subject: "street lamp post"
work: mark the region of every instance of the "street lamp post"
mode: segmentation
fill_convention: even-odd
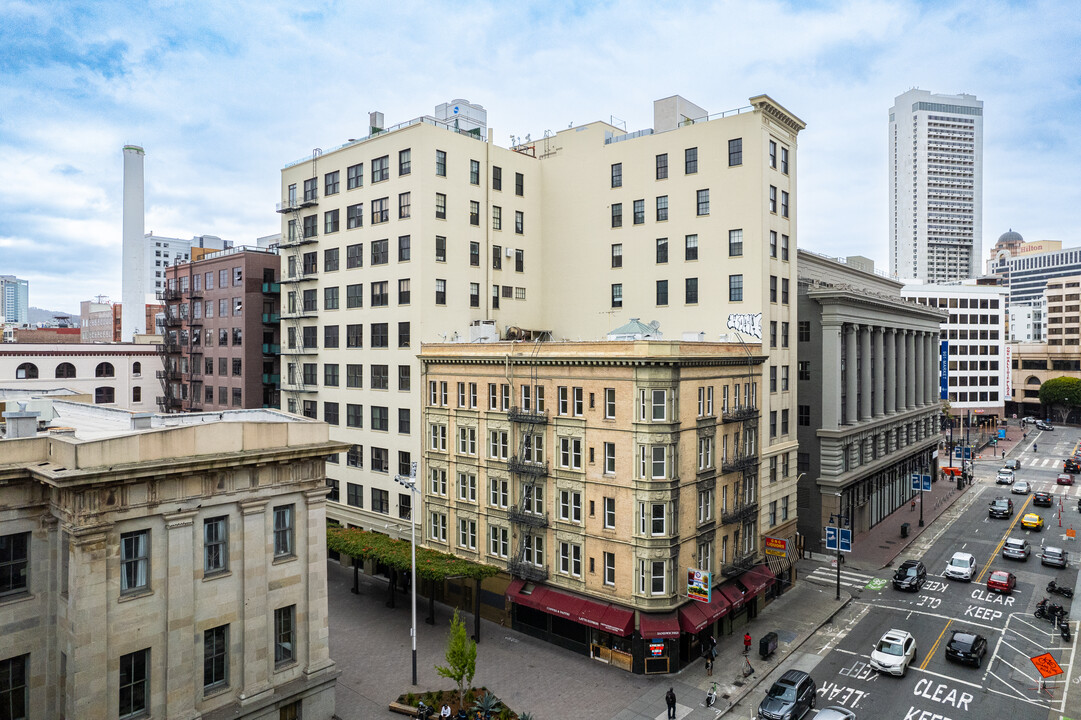
[[[838,502],[836,515],[830,518],[831,524],[836,516],[837,523],[837,530],[836,543],[837,547],[836,570],[836,595],[835,600],[841,600],[840,591],[841,565],[842,561],[841,546],[841,530],[846,519],[845,515],[842,512],[842,494],[838,492],[835,496]]]
[[[415,518],[417,502],[412,502],[410,510],[411,540],[411,621],[412,657],[412,685],[417,686],[417,655],[416,584],[416,527]],[[410,491],[418,502],[420,497],[420,492],[416,485],[417,463],[413,462],[411,466],[411,474],[407,476],[395,475],[395,481]]]

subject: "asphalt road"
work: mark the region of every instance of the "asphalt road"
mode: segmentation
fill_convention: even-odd
[[[853,710],[859,718],[918,720],[1005,718],[1017,720],[1081,716],[1081,675],[1073,663],[1081,610],[1077,610],[1071,642],[1064,642],[1056,628],[1032,614],[1050,579],[1075,588],[1081,552],[1065,534],[1071,526],[1081,531],[1081,515],[1078,511],[1081,486],[1055,486],[1064,459],[1076,450],[1081,432],[1076,428],[1031,432],[1023,448],[1012,454],[1023,462],[1016,478],[1029,481],[1033,491],[1047,490],[1056,494],[1054,508],[1032,508],[1030,495],[1009,494],[1009,487],[994,484],[1000,461],[982,460],[976,463],[977,484],[895,561],[895,567],[907,558],[921,559],[927,567],[928,581],[918,593],[896,591],[888,584],[891,568],[872,575],[844,570],[842,582],[859,596],[807,644],[807,649],[773,674],[796,667],[810,672],[818,684],[818,709],[835,705]],[[917,641],[917,656],[904,678],[881,675],[868,665],[870,651],[884,633],[892,628],[910,632]],[[945,647],[954,630],[974,631],[988,639],[988,652],[980,668],[959,665],[945,659]],[[941,576],[950,557],[959,550],[976,557],[976,575],[970,584]],[[1011,571],[1017,578],[1017,587],[1010,596],[987,592],[985,583],[991,570]],[[1071,563],[1065,570],[1040,566],[1039,554],[1044,544],[1068,549]],[[1032,546],[1032,556],[1025,562],[1002,558],[1002,543],[1009,537],[1026,538]],[[1050,653],[1064,672],[1047,680],[1043,689],[1032,657]],[[988,502],[999,494],[1014,499],[1014,515],[1008,519],[990,519],[987,513]],[[1035,511],[1046,521],[1043,531],[1024,530],[1019,522],[1024,513]],[[739,716],[752,715],[762,696],[757,692],[737,711]],[[835,571],[824,567],[807,579],[833,584]],[[1054,594],[1050,598],[1070,609],[1071,601]],[[764,691],[775,678],[759,686]],[[1030,448],[1035,441],[1039,454]]]

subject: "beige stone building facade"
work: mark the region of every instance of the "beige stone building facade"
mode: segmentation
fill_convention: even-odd
[[[326,588],[324,456],[341,447],[328,439],[325,425],[265,410],[170,416],[140,414],[53,399],[64,429],[39,432],[36,412],[5,411],[6,438],[0,441],[0,491],[5,499],[0,514],[0,683],[13,717],[58,718],[198,717],[206,720],[304,718],[330,719],[334,712],[335,665],[329,656]]]
[[[1008,347],[1010,354],[1012,402],[1006,408],[1019,417],[1033,416],[1060,422],[1078,422],[1078,412],[1073,410],[1070,417],[1052,417],[1050,410],[1042,405],[1039,396],[1040,386],[1047,380],[1059,377],[1081,378],[1081,275],[1048,280],[1044,296],[1045,316],[1044,343],[1016,343]]]
[[[654,103],[654,127],[630,133],[604,122],[594,122],[506,148],[497,146],[480,107],[460,102],[471,124],[442,106],[432,115],[390,127],[373,118],[371,135],[288,165],[282,171],[282,408],[314,414],[332,425],[331,436],[353,446],[330,470],[331,479],[359,490],[329,505],[329,516],[347,525],[385,528],[387,517],[407,519],[409,499],[391,479],[421,455],[419,343],[468,339],[549,338],[594,341],[634,317],[657,322],[669,338],[691,335],[713,341],[760,343],[767,361],[758,366],[761,474],[795,463],[796,435],[779,429],[794,422],[797,134],[805,124],[764,94],[735,110],[712,114],[676,95]],[[771,502],[778,502],[795,487],[787,480],[762,489],[760,525]],[[389,533],[408,538],[409,529],[390,527]]]
[[[662,340],[615,340],[591,342],[425,343],[420,354],[424,392],[423,512],[425,541],[431,546],[504,569],[512,579],[507,590],[514,627],[636,672],[670,672],[699,657],[699,635],[732,631],[791,579],[786,561],[775,562],[780,578],[766,564],[763,536],[792,541],[795,533],[795,490],[762,515],[763,488],[793,487],[794,465],[760,477],[760,373],[766,359],[758,345]],[[688,573],[705,572],[711,603],[688,600]]]

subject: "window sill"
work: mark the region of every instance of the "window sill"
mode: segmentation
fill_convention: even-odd
[[[154,591],[151,589],[141,589],[141,590],[126,592],[127,593],[122,592],[118,599],[120,603],[131,601],[153,595]]]
[[[298,660],[292,659],[294,660],[285,661],[281,663],[277,663],[274,669],[274,673],[278,673],[295,668],[298,664]]]
[[[278,565],[287,563],[295,561],[299,558],[294,554],[276,556],[272,562],[272,565]]]
[[[202,581],[206,582],[222,578],[229,577],[232,575],[232,571],[227,569],[225,570],[219,570],[209,574],[204,574]]]
[[[25,590],[3,596],[0,596],[0,605],[14,604],[20,602],[35,599],[36,596],[27,590]]]
[[[214,686],[214,687],[204,689],[203,699],[207,700],[226,693],[231,689],[228,683],[223,683],[223,684]]]

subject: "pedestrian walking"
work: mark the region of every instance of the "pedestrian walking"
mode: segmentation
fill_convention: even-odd
[[[715,636],[711,635],[709,639],[709,651],[711,659],[716,659],[717,655],[717,641]]]
[[[670,720],[675,720],[676,716],[676,697],[673,689],[671,686],[665,695],[665,699],[668,711],[667,716]]]
[[[745,633],[743,640],[744,646],[744,656],[749,654],[752,642],[752,639],[749,633]]]

